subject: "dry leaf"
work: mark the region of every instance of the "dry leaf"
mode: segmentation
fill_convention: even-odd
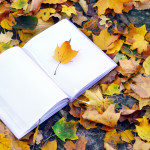
[[[130,143],[131,143],[132,140],[134,140],[134,136],[131,131],[132,130],[126,130],[120,133],[122,141],[124,141]]]
[[[65,149],[68,150],[74,150],[75,146],[75,144],[71,141],[69,140],[68,139],[64,145]]]
[[[1,31],[0,36],[0,44],[2,42],[3,43],[7,43],[11,41],[12,39],[13,33],[11,32],[5,32],[4,35]]]
[[[150,57],[149,55],[143,63],[143,66],[144,70],[147,75],[150,75]]]
[[[68,63],[77,55],[78,51],[76,51],[72,50],[70,43],[70,41],[65,41],[61,46],[61,47],[56,46],[58,47],[55,49],[55,53],[53,57],[57,62],[59,62],[58,66],[61,62],[62,63],[64,64]],[[54,74],[55,76],[58,67],[57,67]]]
[[[99,114],[97,110],[86,110],[83,115],[84,120],[85,119],[89,119],[88,120],[92,121],[106,125],[110,127],[114,127],[117,123],[119,119],[120,115],[120,113],[115,113],[115,108],[114,110],[115,105],[113,104],[111,104],[103,114]]]
[[[48,141],[45,146],[40,149],[42,150],[57,150],[57,141],[55,140],[53,141]]]
[[[30,10],[31,11],[35,12],[34,13],[38,12],[38,10],[39,10],[41,5],[44,0],[32,0]]]
[[[78,15],[77,14],[77,12],[75,7],[74,6],[70,6],[62,5],[62,12],[65,13],[66,13],[70,18],[72,14]]]
[[[83,9],[86,14],[88,10],[88,6],[86,0],[79,0],[79,3],[82,8]]]

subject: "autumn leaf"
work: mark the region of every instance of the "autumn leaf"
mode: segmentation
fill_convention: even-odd
[[[46,9],[41,9],[37,14],[36,16],[39,18],[41,18],[45,21],[48,21],[50,17],[50,13],[51,14],[56,12],[56,10],[52,8],[44,8]]]
[[[75,146],[75,144],[71,141],[69,140],[68,139],[64,145],[65,149],[68,150],[74,150]]]
[[[146,74],[149,75],[150,75],[150,57],[149,55],[143,63],[143,67],[145,71]]]
[[[19,141],[18,144],[18,146],[22,148],[22,150],[30,150],[30,146],[26,143],[28,142]]]
[[[59,63],[55,71],[54,75],[56,75],[56,72],[59,65],[61,63],[65,64],[68,63],[77,55],[78,51],[76,51],[72,50],[70,43],[70,41],[65,41],[61,46],[61,47],[56,46],[58,47],[55,49],[55,53],[53,57],[58,63],[59,61]]]
[[[134,136],[131,131],[132,130],[126,130],[120,133],[122,141],[124,141],[130,143],[131,143],[132,140],[134,140]]]
[[[48,141],[45,146],[40,149],[42,150],[57,150],[57,141],[55,140],[53,141]]]
[[[112,95],[111,96],[115,94],[119,94],[119,85],[114,83],[112,83],[108,86],[107,90],[102,94],[108,95]]]
[[[65,13],[66,13],[70,18],[72,13],[73,14],[77,15],[76,8],[74,6],[70,6],[62,5],[62,12]]]
[[[7,43],[11,41],[12,39],[13,33],[11,32],[5,32],[4,35],[1,31],[0,36],[0,43]]]
[[[65,141],[67,139],[75,140],[79,138],[78,137],[76,134],[77,129],[76,125],[77,127],[77,122],[73,121],[74,120],[67,122],[64,117],[62,118],[52,126],[52,128],[57,136],[63,141]]]
[[[145,115],[144,117],[143,115],[143,118],[136,119],[138,120],[140,124],[138,125],[136,125],[136,129],[138,134],[142,139],[147,141],[150,142],[150,125],[148,120]]]
[[[149,150],[150,148],[150,143],[142,141],[139,137],[135,137],[135,142],[133,146],[133,150]]]
[[[131,79],[136,83],[134,84],[130,84],[132,90],[141,97],[144,98],[150,98],[150,77],[146,76],[148,77],[143,77],[142,75],[138,75],[133,78]]]
[[[86,110],[83,115],[84,120],[85,119],[89,119],[88,120],[92,121],[106,125],[110,127],[114,127],[117,123],[119,119],[120,115],[120,113],[115,113],[115,108],[114,110],[115,105],[113,104],[111,104],[103,114],[98,113],[98,111],[96,110]]]
[[[55,4],[62,3],[66,2],[68,0],[44,0],[43,3]]]
[[[94,6],[94,7],[98,7],[98,14],[99,16],[105,13],[105,11],[107,8],[114,9],[115,13],[122,13],[123,8],[123,4],[126,3],[130,2],[132,0],[104,0],[106,1],[102,0],[98,0],[98,1]]]
[[[104,140],[104,146],[106,149],[107,150],[116,150],[117,148],[117,144],[122,143],[121,139],[120,138],[120,133],[117,133],[116,129],[114,129],[106,133]]]
[[[26,10],[28,5],[28,0],[15,0],[17,1],[13,2],[11,6],[14,8],[19,9],[23,8],[23,10]]]
[[[11,150],[12,140],[7,138],[4,138],[4,134],[0,134],[0,149],[3,150]]]
[[[1,53],[8,49],[12,47],[13,46],[8,43],[2,43],[4,44],[0,44],[0,53]]]
[[[101,49],[103,50],[107,50],[113,48],[115,46],[114,43],[119,37],[119,35],[112,35],[108,32],[107,28],[105,29],[103,29],[98,36],[94,35],[93,36],[93,40],[96,45]]]

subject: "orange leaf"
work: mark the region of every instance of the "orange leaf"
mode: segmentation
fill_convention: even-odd
[[[70,43],[70,41],[65,41],[61,46],[61,47],[56,46],[58,47],[55,49],[55,53],[53,57],[58,63],[59,61],[59,63],[58,66],[60,63],[66,64],[67,63],[68,63],[77,55],[78,51],[76,51],[72,50]],[[55,70],[54,76],[56,73],[56,72]],[[58,65],[57,68],[56,69],[57,71]]]
[[[42,150],[57,150],[57,141],[55,140],[53,141],[48,141],[45,146],[40,149]]]
[[[66,150],[74,150],[75,146],[75,145],[72,141],[68,140],[67,141],[64,145],[65,149]]]

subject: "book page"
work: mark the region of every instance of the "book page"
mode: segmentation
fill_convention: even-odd
[[[67,97],[54,83],[28,56],[24,53],[22,49],[18,47],[14,47],[6,51],[0,55],[0,117],[2,120],[18,138],[22,137],[25,132],[38,122],[40,118],[44,115],[55,105],[62,100],[66,99],[68,101]],[[49,112],[49,118],[51,113]]]
[[[32,39],[23,47],[25,51],[27,51],[31,56],[43,69],[56,84],[73,100],[78,96],[84,92],[84,91],[95,83],[105,75],[111,71],[116,65],[112,60],[78,29],[69,21],[65,19],[54,25],[43,32],[36,36]],[[59,48],[63,42],[71,40],[71,45],[72,49],[78,51],[78,53],[72,60],[72,61],[66,64],[60,64],[57,70],[57,72],[55,76],[54,74],[55,70],[59,62],[55,61],[53,57],[54,56],[54,52],[58,44]]]

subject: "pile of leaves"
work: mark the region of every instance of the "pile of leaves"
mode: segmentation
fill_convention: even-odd
[[[144,23],[139,26],[136,26],[125,16],[132,11],[136,10],[143,11],[150,8],[150,0],[31,0],[0,0],[0,53],[14,46],[18,46],[22,47],[27,41],[47,28],[64,18],[68,18],[88,37],[102,50],[114,60],[119,65],[95,85],[72,103],[68,105],[71,107],[68,115],[65,111],[61,110],[62,117],[48,121],[43,131],[38,126],[35,131],[31,132],[20,140],[17,140],[14,136],[4,124],[0,121],[0,150],[28,150],[32,149],[51,150],[56,150],[59,146],[59,142],[63,141],[63,147],[67,150],[84,150],[90,141],[83,132],[77,134],[79,127],[83,127],[87,132],[94,128],[104,133],[103,140],[100,141],[106,150],[117,150],[119,144],[126,144],[126,149],[133,150],[150,150],[150,125],[149,121],[150,117],[150,38],[150,32],[148,32]],[[128,123],[130,127],[120,127],[127,123]],[[134,102],[130,99],[127,101],[128,96],[133,98]],[[69,120],[69,115],[73,118]],[[118,101],[118,96],[120,96]]]

